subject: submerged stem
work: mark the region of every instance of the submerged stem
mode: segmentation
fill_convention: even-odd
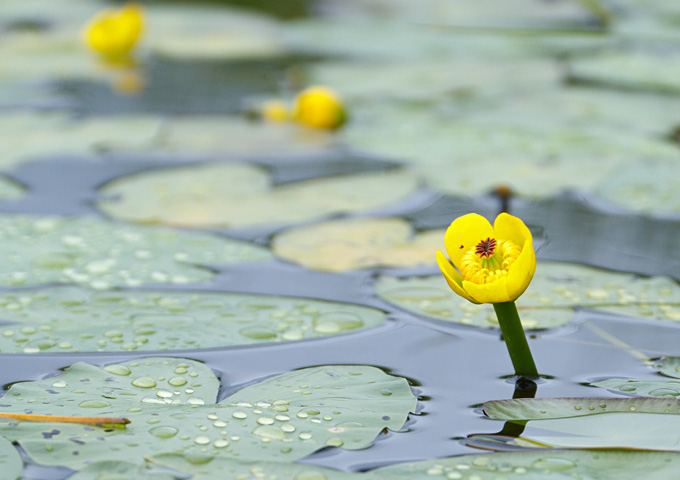
[[[493,304],[501,329],[502,333],[516,373],[518,375],[533,377],[538,377],[538,372],[529,347],[514,301],[495,303]]]

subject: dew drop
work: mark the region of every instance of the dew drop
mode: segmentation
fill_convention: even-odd
[[[576,463],[566,459],[558,458],[553,458],[550,457],[536,460],[532,465],[535,468],[546,469],[551,470],[562,471],[572,469],[576,467]]]
[[[214,447],[219,448],[224,448],[228,446],[229,444],[229,442],[227,440],[223,439],[218,439],[220,440],[216,440],[213,444]]]
[[[88,400],[82,402],[78,404],[79,407],[86,408],[105,408],[110,406],[112,405],[108,402],[100,400]]]
[[[104,370],[109,373],[120,376],[126,376],[131,374],[131,371],[127,366],[123,365],[110,365],[103,367],[103,371]]]
[[[141,388],[152,388],[157,386],[157,383],[153,378],[149,377],[139,377],[134,379],[131,383],[135,386]]]
[[[178,429],[174,427],[168,426],[155,426],[149,430],[149,433],[155,437],[165,439],[174,437],[178,433]]]
[[[206,445],[210,443],[211,441],[211,439],[209,437],[205,436],[199,436],[194,439],[194,443],[198,444],[199,445]]]
[[[232,413],[232,417],[238,419],[246,419],[248,415],[247,414],[246,412],[240,411],[236,411]]]
[[[260,426],[254,429],[252,433],[265,439],[274,440],[283,440],[285,437],[285,433],[281,429],[274,427],[264,425],[266,426]]]

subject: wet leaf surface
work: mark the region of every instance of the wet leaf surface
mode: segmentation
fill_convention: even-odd
[[[678,451],[680,417],[680,401],[674,398],[658,398],[640,397],[626,399],[594,398],[523,399],[492,401],[484,404],[484,413],[496,419],[527,422],[527,430],[513,443],[523,446],[563,448],[626,448],[648,450],[661,450]]]
[[[123,286],[136,286],[146,284],[187,284],[210,280],[215,274],[205,267],[236,263],[256,262],[269,259],[270,255],[266,250],[246,243],[206,234],[186,232],[159,227],[130,226],[106,221],[93,217],[37,217],[18,215],[0,216],[0,251],[4,259],[4,267],[0,275],[0,286],[19,286],[42,285],[54,283],[74,283],[101,289]]]
[[[425,265],[433,265],[435,261],[432,252],[443,248],[444,230],[436,230],[415,234],[407,221],[396,218],[358,219],[332,221],[286,231],[274,237],[272,246],[273,252],[280,257],[301,264],[310,269],[337,272],[368,267],[405,267]]]
[[[201,166],[155,171],[117,179],[103,187],[101,191],[106,195],[120,196],[120,200],[100,203],[99,207],[109,215],[123,220],[147,223],[152,222],[181,226],[204,227],[209,226],[232,227],[298,222],[340,213],[374,209],[388,205],[415,192],[418,186],[417,178],[408,172],[396,171],[332,177],[293,183],[277,187],[270,187],[269,177],[262,169],[244,164],[209,164]]]
[[[680,320],[680,289],[673,280],[663,277],[639,278],[632,275],[604,271],[582,266],[553,262],[539,262],[536,274],[529,288],[517,303],[524,327],[531,329],[554,328],[568,323],[572,317],[574,308],[579,307],[622,315],[676,321]],[[452,293],[440,274],[430,277],[396,278],[382,277],[375,286],[378,295],[390,302],[417,314],[432,318],[485,328],[499,328],[491,305],[474,305]]]
[[[219,383],[211,369],[196,361],[174,358],[150,357],[106,366],[102,368],[84,363],[76,363],[59,376],[39,381],[14,384],[0,401],[3,411],[89,416],[124,416],[132,422],[122,429],[69,424],[5,421],[0,424],[0,435],[18,443],[35,462],[42,465],[62,465],[77,469],[97,461],[122,461],[142,465],[146,456],[169,452],[254,461],[279,459],[286,462],[298,459],[327,446],[354,449],[366,448],[383,428],[397,430],[402,427],[409,412],[415,410],[416,400],[405,380],[387,375],[372,366],[328,366],[305,369],[274,377],[244,388],[215,404]]]
[[[386,321],[384,314],[378,310],[353,305],[304,299],[255,295],[165,291],[132,291],[96,292],[79,288],[52,288],[0,296],[0,318],[7,322],[18,322],[0,326],[0,353],[124,352],[143,351],[191,350],[264,343],[293,341],[351,332],[376,326]]]
[[[468,479],[495,480],[499,478],[542,480],[546,478],[567,479],[582,478],[604,479],[614,474],[616,478],[635,480],[643,476],[650,479],[663,480],[674,474],[680,461],[680,455],[671,452],[591,451],[569,451],[553,450],[549,452],[530,452],[469,455],[426,461],[399,464],[361,473],[349,473],[305,465],[259,462],[255,464],[240,463],[225,459],[209,459],[187,458],[180,455],[168,454],[152,457],[152,462],[194,473],[196,480],[208,479],[225,472],[236,478],[261,475],[271,479],[349,480],[400,479],[405,480],[444,479]]]

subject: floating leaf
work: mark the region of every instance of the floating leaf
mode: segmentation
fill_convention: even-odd
[[[353,219],[332,221],[285,231],[275,236],[272,246],[274,253],[280,257],[296,262],[314,270],[339,271],[382,266],[389,267],[404,267],[422,265],[433,265],[435,261],[433,252],[444,247],[444,230],[438,230],[415,234],[407,221],[396,218],[385,218],[381,219]]]
[[[91,154],[104,149],[117,149],[138,150],[149,146],[157,133],[160,125],[160,119],[146,116],[112,116],[101,118],[89,118],[77,120],[63,114],[42,111],[38,113],[0,113],[0,128],[4,133],[3,148],[0,154],[0,168],[5,169],[41,156],[53,156],[63,154]],[[41,132],[39,143],[34,140],[36,131]]]
[[[511,123],[501,120],[492,121],[481,118],[477,123],[468,115],[459,120],[455,115],[435,115],[432,110],[408,105],[399,107],[381,105],[361,111],[366,118],[349,124],[344,133],[353,144],[380,154],[405,159],[413,163],[413,169],[439,191],[459,195],[478,195],[492,190],[501,185],[508,185],[518,195],[529,197],[552,196],[563,190],[592,191],[620,169],[630,164],[650,159],[660,159],[678,162],[680,158],[677,149],[670,143],[633,134],[627,130],[611,130],[557,125],[550,128],[531,120]],[[577,173],[589,171],[587,178]]]
[[[2,469],[2,478],[8,480],[18,479],[23,469],[23,462],[20,455],[12,444],[4,438],[0,438],[0,469]]]
[[[663,357],[661,363],[658,367],[659,371],[663,374],[672,377],[676,378],[680,378],[680,357]]]
[[[185,476],[177,471],[158,468],[148,468],[127,462],[117,461],[101,461],[90,464],[67,479],[71,480],[176,480]]]
[[[662,450],[680,450],[680,399],[639,397],[621,399],[601,398],[514,399],[488,402],[484,404],[484,412],[494,419],[527,422],[527,430],[515,443],[526,446],[526,441],[546,447],[567,448],[624,448]],[[545,431],[555,433],[547,436]]]
[[[641,479],[666,480],[673,477],[680,467],[680,455],[672,452],[610,451],[576,451],[552,450],[548,452],[524,452],[466,455],[419,462],[402,463],[361,473],[348,473],[309,465],[287,464],[268,462],[248,463],[219,458],[188,457],[176,454],[165,454],[152,457],[152,462],[195,474],[194,480],[207,480],[223,476],[235,478],[271,478],[305,480],[377,480],[382,479],[407,480],[460,479],[495,480],[504,479],[542,480],[546,478],[570,480],[577,478],[636,480]]]
[[[219,383],[212,371],[203,364],[186,359],[153,357],[100,367],[78,362],[56,378],[14,384],[0,401],[2,411],[40,414],[96,416],[125,416],[132,422],[122,429],[70,424],[26,422],[11,420],[0,421],[0,435],[18,443],[35,462],[42,465],[61,465],[76,469],[101,461],[120,461],[142,465],[146,456],[164,453],[180,453],[258,461],[263,460],[292,462],[326,446],[358,449],[367,447],[383,428],[400,429],[417,403],[405,379],[387,375],[377,368],[365,366],[328,366],[309,368],[274,377],[241,390],[215,405]]]
[[[30,353],[97,352],[191,350],[239,345],[300,340],[350,332],[376,326],[385,321],[384,313],[375,309],[353,305],[296,298],[275,297],[259,295],[165,291],[132,291],[98,292],[73,287],[69,288],[53,288],[0,295],[0,320],[17,323],[0,326],[0,353]]]
[[[35,217],[16,215],[0,215],[0,253],[3,259],[3,267],[0,273],[0,286],[21,286],[57,283],[77,283],[100,289],[122,286],[169,283],[184,284],[209,280],[214,274],[202,266],[268,260],[271,254],[260,247],[211,235],[180,231],[161,227],[130,226],[109,222],[93,217]]]
[[[409,68],[405,69],[402,63],[377,63],[371,66],[372,75],[366,77],[366,65],[362,63],[324,63],[312,67],[310,75],[316,85],[336,85],[342,97],[359,104],[369,98],[371,102],[390,100],[397,100],[413,102],[440,102],[444,99],[460,97],[465,98],[490,96],[542,87],[556,83],[559,79],[559,72],[554,63],[547,60],[536,60],[490,61],[482,59],[460,59],[453,63],[442,58],[409,62]]]
[[[680,215],[680,175],[678,175],[678,160],[673,161],[647,161],[643,163],[634,163],[613,174],[594,191],[608,202],[623,206],[633,211],[665,215]]]
[[[122,197],[118,202],[100,202],[99,207],[109,215],[129,221],[162,223],[194,227],[215,226],[245,226],[297,222],[338,213],[373,209],[390,204],[414,192],[418,185],[417,178],[406,172],[385,172],[317,179],[270,188],[268,177],[262,169],[242,164],[208,164],[202,166],[147,172],[115,180],[102,188],[102,193]]]
[[[590,383],[595,386],[631,395],[641,396],[662,397],[668,397],[675,398],[680,396],[680,381],[676,381],[667,379],[637,379],[611,378],[606,380]]]
[[[524,327],[531,329],[553,328],[567,323],[571,319],[574,306],[623,315],[676,321],[680,320],[680,301],[676,300],[680,292],[680,287],[670,279],[663,277],[639,278],[629,274],[615,273],[577,265],[554,262],[540,262],[531,285],[518,302],[518,306]],[[382,277],[376,285],[377,295],[405,309],[427,317],[486,328],[499,328],[491,305],[475,305],[459,298],[451,292],[440,274],[430,277],[401,279]]]
[[[643,90],[677,94],[680,90],[680,70],[677,53],[670,49],[657,51],[656,50],[636,50],[616,52],[608,51],[601,54],[580,58],[570,63],[570,77],[573,81],[624,89]]]

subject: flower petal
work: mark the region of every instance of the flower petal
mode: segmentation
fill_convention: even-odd
[[[495,238],[494,231],[488,220],[480,215],[472,213],[456,218],[448,228],[445,235],[445,245],[450,258],[453,265],[459,267],[461,258],[469,250],[477,245],[480,241],[490,237]]]
[[[532,236],[530,231],[523,222],[522,220],[507,213],[501,213],[496,218],[494,224],[494,232],[498,239],[509,240],[519,246],[523,246],[527,239],[532,240]]]
[[[531,281],[535,272],[536,266],[536,258],[532,240],[530,237],[523,245],[522,251],[516,261],[509,268],[507,279],[507,287],[510,298],[510,300],[514,300],[524,293]]]
[[[510,301],[507,288],[507,277],[501,277],[493,282],[485,284],[478,284],[463,280],[462,286],[473,300],[476,303],[498,303]]]
[[[457,271],[455,269],[441,251],[437,251],[437,262],[446,280],[450,287],[455,293],[468,300],[474,303],[478,303],[473,300],[465,291],[461,286],[462,279],[462,275]]]

